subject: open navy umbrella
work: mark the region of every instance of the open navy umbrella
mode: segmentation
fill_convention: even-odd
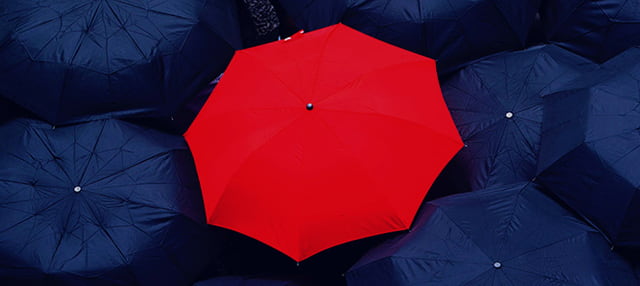
[[[395,1],[383,0],[338,0],[324,1],[278,0],[304,30],[317,29],[334,23],[341,22],[360,31],[400,47],[438,60],[439,72],[449,72],[468,61],[500,51],[524,48],[529,30],[531,28],[540,0],[513,1],[509,0],[462,0],[458,1],[440,0]]]
[[[10,285],[191,285],[207,262],[208,234],[197,178],[189,150],[181,136],[169,135],[116,120],[104,120],[76,125],[53,127],[45,122],[28,119],[15,119],[0,125],[0,250],[0,282]]]
[[[181,104],[224,70],[235,49],[242,48],[235,0],[182,0],[164,1],[142,0],[101,1],[85,0],[59,0],[30,1],[8,0],[0,3],[0,93],[51,123],[59,124],[94,118],[133,116],[169,116],[177,110]]]
[[[542,29],[547,40],[555,43],[598,62],[602,62],[633,46],[640,45],[640,2],[629,0],[543,0],[541,8]]]
[[[272,277],[268,276],[264,277],[258,276],[220,276],[213,278],[197,282],[192,286],[320,286],[320,284],[310,280],[299,277],[286,277],[274,276]]]
[[[640,174],[640,48],[633,48],[604,64],[602,68],[585,77],[592,82],[591,87],[555,94],[544,98],[545,109],[539,164],[539,181],[571,207],[603,230],[616,246],[640,248]]]
[[[523,51],[497,54],[467,66],[442,84],[443,95],[466,147],[453,158],[457,171],[452,173],[455,181],[465,181],[469,189],[464,191],[482,189],[493,185],[506,184],[530,180],[536,175],[536,170],[543,113],[543,95],[559,91],[585,72],[597,68],[592,62],[554,45],[532,47]]]
[[[611,250],[601,234],[546,196],[532,183],[521,183],[452,196],[429,202],[424,207],[411,232],[400,236],[372,250],[347,272],[348,286],[364,285],[368,286],[383,285],[405,286],[412,285],[585,285],[638,285],[631,265]]]

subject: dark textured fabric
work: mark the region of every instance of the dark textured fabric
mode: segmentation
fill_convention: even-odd
[[[640,48],[632,48],[607,62],[599,69],[579,79],[588,86],[544,97],[544,117],[538,170],[540,174],[537,179],[572,208],[601,228],[617,247],[629,247],[640,251],[640,168]]]
[[[7,0],[0,3],[0,94],[26,108],[50,123],[61,124],[101,118],[138,116],[169,117],[211,80],[225,69],[235,50],[243,47],[237,17],[237,6],[234,0],[124,0],[120,1],[66,0],[27,1]]]
[[[578,78],[586,72],[596,69],[597,65],[588,60],[554,45],[532,47],[522,51],[503,53],[495,55],[469,65],[442,84],[443,95],[462,138],[466,146],[454,157],[452,165],[457,166],[457,171],[449,174],[450,180],[463,181],[468,185],[466,191],[481,189],[492,186],[531,180],[536,174],[543,115],[543,96],[557,92],[567,88],[567,84]]]
[[[609,248],[609,244],[597,230],[581,221],[568,211],[543,194],[536,186],[530,183],[521,183],[447,197],[427,203],[418,217],[411,231],[381,245],[368,253],[347,272],[348,286],[363,286],[456,285],[580,285],[584,286],[615,285],[638,285],[639,281],[634,276],[632,266]]]
[[[41,121],[17,118],[0,125],[0,235],[0,280],[2,285],[167,285],[176,286],[193,284],[208,260],[209,234],[205,221],[200,191],[191,155],[182,137],[163,133],[115,120],[102,120],[84,124],[56,127]]]
[[[634,0],[542,0],[540,12],[543,32],[546,40],[555,43],[586,57],[601,63],[630,47],[640,45],[640,1]]]
[[[533,24],[540,0],[515,1],[511,0],[415,0],[411,1],[375,0],[278,0],[300,27],[310,31],[340,22],[372,36],[400,47],[438,60],[438,66],[440,74],[447,74],[463,66],[468,62],[497,52],[525,48],[529,31]]]

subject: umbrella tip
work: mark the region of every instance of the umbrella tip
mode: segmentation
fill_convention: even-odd
[[[505,117],[509,119],[513,117],[514,114],[511,112],[507,112],[505,115]]]
[[[310,111],[314,108],[313,104],[311,103],[307,103],[306,105],[306,109]]]
[[[73,191],[77,193],[81,192],[82,188],[79,186],[75,186],[73,189]]]
[[[496,261],[496,262],[493,263],[493,267],[496,269],[500,269],[502,266],[502,264],[501,263]]]

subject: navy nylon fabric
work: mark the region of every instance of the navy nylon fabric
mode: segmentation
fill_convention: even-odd
[[[309,286],[313,285],[320,286],[319,284],[306,283],[302,279],[298,278],[276,277],[264,277],[242,276],[220,276],[222,277],[217,277],[195,283],[193,286]]]
[[[595,69],[597,65],[586,59],[553,45],[543,45],[521,51],[498,54],[471,64],[460,71],[442,84],[442,92],[465,146],[454,158],[451,164],[456,166],[456,171],[450,174],[451,180],[464,181],[469,188],[463,191],[483,189],[491,186],[531,180],[535,176],[539,150],[543,113],[543,96],[563,90],[567,85],[586,72]]]
[[[54,127],[42,121],[19,118],[0,124],[0,200],[0,281],[7,285],[192,285],[208,261],[209,233],[205,221],[201,195],[191,155],[182,137],[163,133],[116,120],[103,120],[75,125]]]
[[[631,0],[543,0],[541,5],[540,16],[542,24],[542,30],[546,40],[557,44],[600,63],[633,46],[640,45],[640,2]]]
[[[520,183],[451,196],[426,203],[410,231],[371,250],[346,273],[349,286],[366,285],[522,285],[638,285],[631,265],[611,250],[608,243],[598,231],[583,222],[541,192],[538,186],[531,183]]]
[[[168,117],[175,113],[181,104],[194,95],[225,69],[235,50],[243,47],[237,16],[237,6],[233,0],[99,0],[30,1],[8,0],[0,2],[0,57],[0,94],[23,106],[50,123],[61,124],[99,118],[135,116]]]
[[[443,0],[421,0],[403,1],[381,0],[333,0],[329,1],[309,0],[305,1],[295,0],[278,0],[302,29],[313,30],[340,22],[367,34],[400,47],[437,60],[440,74],[447,74],[462,66],[467,62],[497,52],[525,48],[529,31],[533,24],[540,0],[517,1],[507,0],[465,0],[461,1]]]
[[[559,93],[544,98],[545,109],[539,166],[539,181],[575,210],[601,228],[616,246],[640,248],[640,190],[640,73],[640,48],[632,48],[602,65],[601,69],[585,76],[584,81],[590,83],[590,87]]]

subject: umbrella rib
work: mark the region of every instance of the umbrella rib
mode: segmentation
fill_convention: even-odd
[[[127,29],[125,29],[125,25],[120,18],[116,12],[108,1],[105,1],[105,5],[108,7],[115,19],[120,25],[120,27],[127,35],[136,48],[137,50],[144,59],[148,61],[149,60],[147,56],[139,45],[135,40],[135,39]]]
[[[53,252],[51,256],[51,258],[49,262],[49,268],[51,269],[54,262],[55,257],[57,254],[59,250],[62,243],[63,238],[65,237],[65,233],[67,232],[67,227],[70,220],[72,216],[70,215],[66,215],[65,220],[62,231],[57,241]],[[68,213],[69,213],[73,212],[73,207],[74,209],[75,204],[71,204],[70,208]]]
[[[426,60],[422,59],[412,59],[412,60],[401,62],[395,63],[390,65],[384,66],[369,70],[366,72],[359,75],[355,78],[346,83],[337,89],[338,91],[326,96],[326,97],[317,102],[321,103],[329,99],[338,94],[340,90],[344,89],[349,86],[352,85],[366,76],[370,75],[372,73],[383,71],[389,69],[393,69],[400,66],[413,63],[422,63]]]
[[[553,277],[543,274],[535,272],[529,271],[522,269],[510,266],[503,266],[504,268],[508,268],[515,271],[519,271],[535,275],[540,276],[545,278],[550,279],[554,281],[566,283],[566,284],[571,285],[579,286],[579,285],[574,283],[574,282],[562,279],[556,278],[558,277]]]
[[[134,204],[147,207],[156,209],[165,210],[173,213],[180,214],[179,212],[173,209],[168,208],[159,206],[156,206],[137,201],[131,200],[127,198],[126,202],[128,203],[126,204]],[[118,201],[125,201],[121,198],[109,195],[103,193],[95,192],[87,190],[87,193],[91,193],[108,198]],[[107,188],[102,188],[105,189],[109,189]]]
[[[147,162],[169,154],[169,153],[173,151],[165,151],[149,157],[145,159],[135,163],[120,170],[114,172],[105,176],[86,183],[85,185],[91,185],[111,177],[140,165]]]
[[[165,12],[157,10],[155,10],[149,7],[143,7],[138,5],[134,5],[134,4],[130,2],[126,2],[119,0],[113,0],[113,2],[117,2],[123,5],[124,5],[140,9],[145,11],[152,12],[158,14],[180,19],[185,20],[194,20],[191,18],[185,17],[178,15],[172,14]]]
[[[109,233],[105,227],[97,221],[94,225],[95,225],[100,228],[105,235],[106,237],[116,249],[125,263],[129,262],[128,261],[126,257],[111,235]],[[96,213],[94,208],[90,207],[88,208],[93,216],[97,220],[98,217]]]
[[[45,208],[39,211],[44,211],[50,208],[67,198],[67,197],[72,194],[67,194],[69,195],[66,195],[54,202],[49,205]],[[14,224],[10,227],[1,231],[2,232],[4,232],[11,228],[23,223],[24,222],[31,219],[31,218],[35,217],[35,214],[33,214],[23,220]]]
[[[314,100],[315,96],[315,92],[317,89],[317,85],[318,79],[320,75],[320,69],[322,64],[322,60],[326,51],[328,47],[329,41],[331,40],[331,36],[341,27],[337,26],[330,31],[326,37],[321,49],[320,53],[317,58],[317,63],[316,65],[314,78],[311,85],[311,91],[310,100]]]
[[[291,95],[293,95],[298,99],[300,103],[302,103],[306,104],[301,96],[289,88],[289,87],[282,78],[279,77],[277,73],[276,73],[271,69],[268,67],[270,66],[263,62],[261,58],[251,54],[251,53],[246,52],[246,50],[242,50],[235,52],[238,53],[242,53],[254,59],[255,62],[261,64],[264,70],[272,74],[276,80],[277,79],[281,84],[281,85],[287,89]]]
[[[450,222],[459,229],[461,233],[465,234],[465,237],[472,243],[476,246],[476,248],[490,260],[493,258],[487,254],[476,242],[476,241],[471,238],[456,221],[455,221],[447,214],[445,210],[440,207],[440,210],[444,216],[446,216]]]
[[[512,204],[509,216],[508,222],[506,223],[507,227],[502,235],[501,234],[502,239],[502,243],[496,253],[497,253],[499,257],[503,255],[502,254],[503,250],[507,243],[510,237],[507,235],[509,225],[513,222],[515,216],[516,208],[519,204],[522,197],[523,192],[528,189],[528,186],[532,183],[529,181],[523,186],[521,188],[517,193],[513,195],[517,198],[515,198],[515,202]]]
[[[248,158],[252,157],[255,152],[256,152],[264,146],[268,144],[271,140],[285,131],[289,127],[297,121],[301,119],[304,114],[299,114],[296,118],[292,119],[290,123],[283,127],[268,138],[261,144],[257,146],[247,154],[246,159],[243,163],[234,170],[228,178],[234,178],[237,173],[240,170],[249,162]],[[224,191],[218,200],[212,210],[218,209],[218,205],[222,201],[225,193],[228,193]],[[226,190],[231,180],[227,180],[224,186],[221,190]]]
[[[505,262],[521,257],[528,254],[554,245],[571,239],[589,234],[589,232],[595,232],[592,230],[588,230],[586,231],[582,231],[557,240],[538,247],[519,254],[515,256],[504,259]]]
[[[424,129],[426,129],[443,137],[453,141],[457,141],[454,139],[449,137],[449,136],[426,125],[412,120],[399,117],[393,115],[378,113],[364,112],[345,110],[340,110],[325,108],[324,111],[328,111],[342,113],[358,114],[389,118],[397,120],[419,126]]]
[[[48,152],[53,158],[57,158],[53,151],[50,147],[50,143],[46,141],[45,140],[40,133],[40,131],[34,128],[33,127],[33,132],[39,140],[40,140],[42,144]],[[61,164],[58,160],[54,160],[55,163],[62,172],[67,178],[69,182],[73,181],[71,177],[68,173],[67,171]]]
[[[99,131],[95,139],[95,141],[93,145],[88,159],[79,178],[77,183],[79,184],[83,181],[90,164],[95,155],[98,144],[102,139],[103,133],[105,129],[106,125],[106,121],[102,121],[101,124]],[[73,143],[75,147],[79,143],[75,140],[77,140],[77,134],[74,134],[74,141]],[[75,153],[76,148],[74,148],[74,159],[76,159],[75,156],[76,151]],[[74,129],[74,133],[78,131],[77,129]]]

